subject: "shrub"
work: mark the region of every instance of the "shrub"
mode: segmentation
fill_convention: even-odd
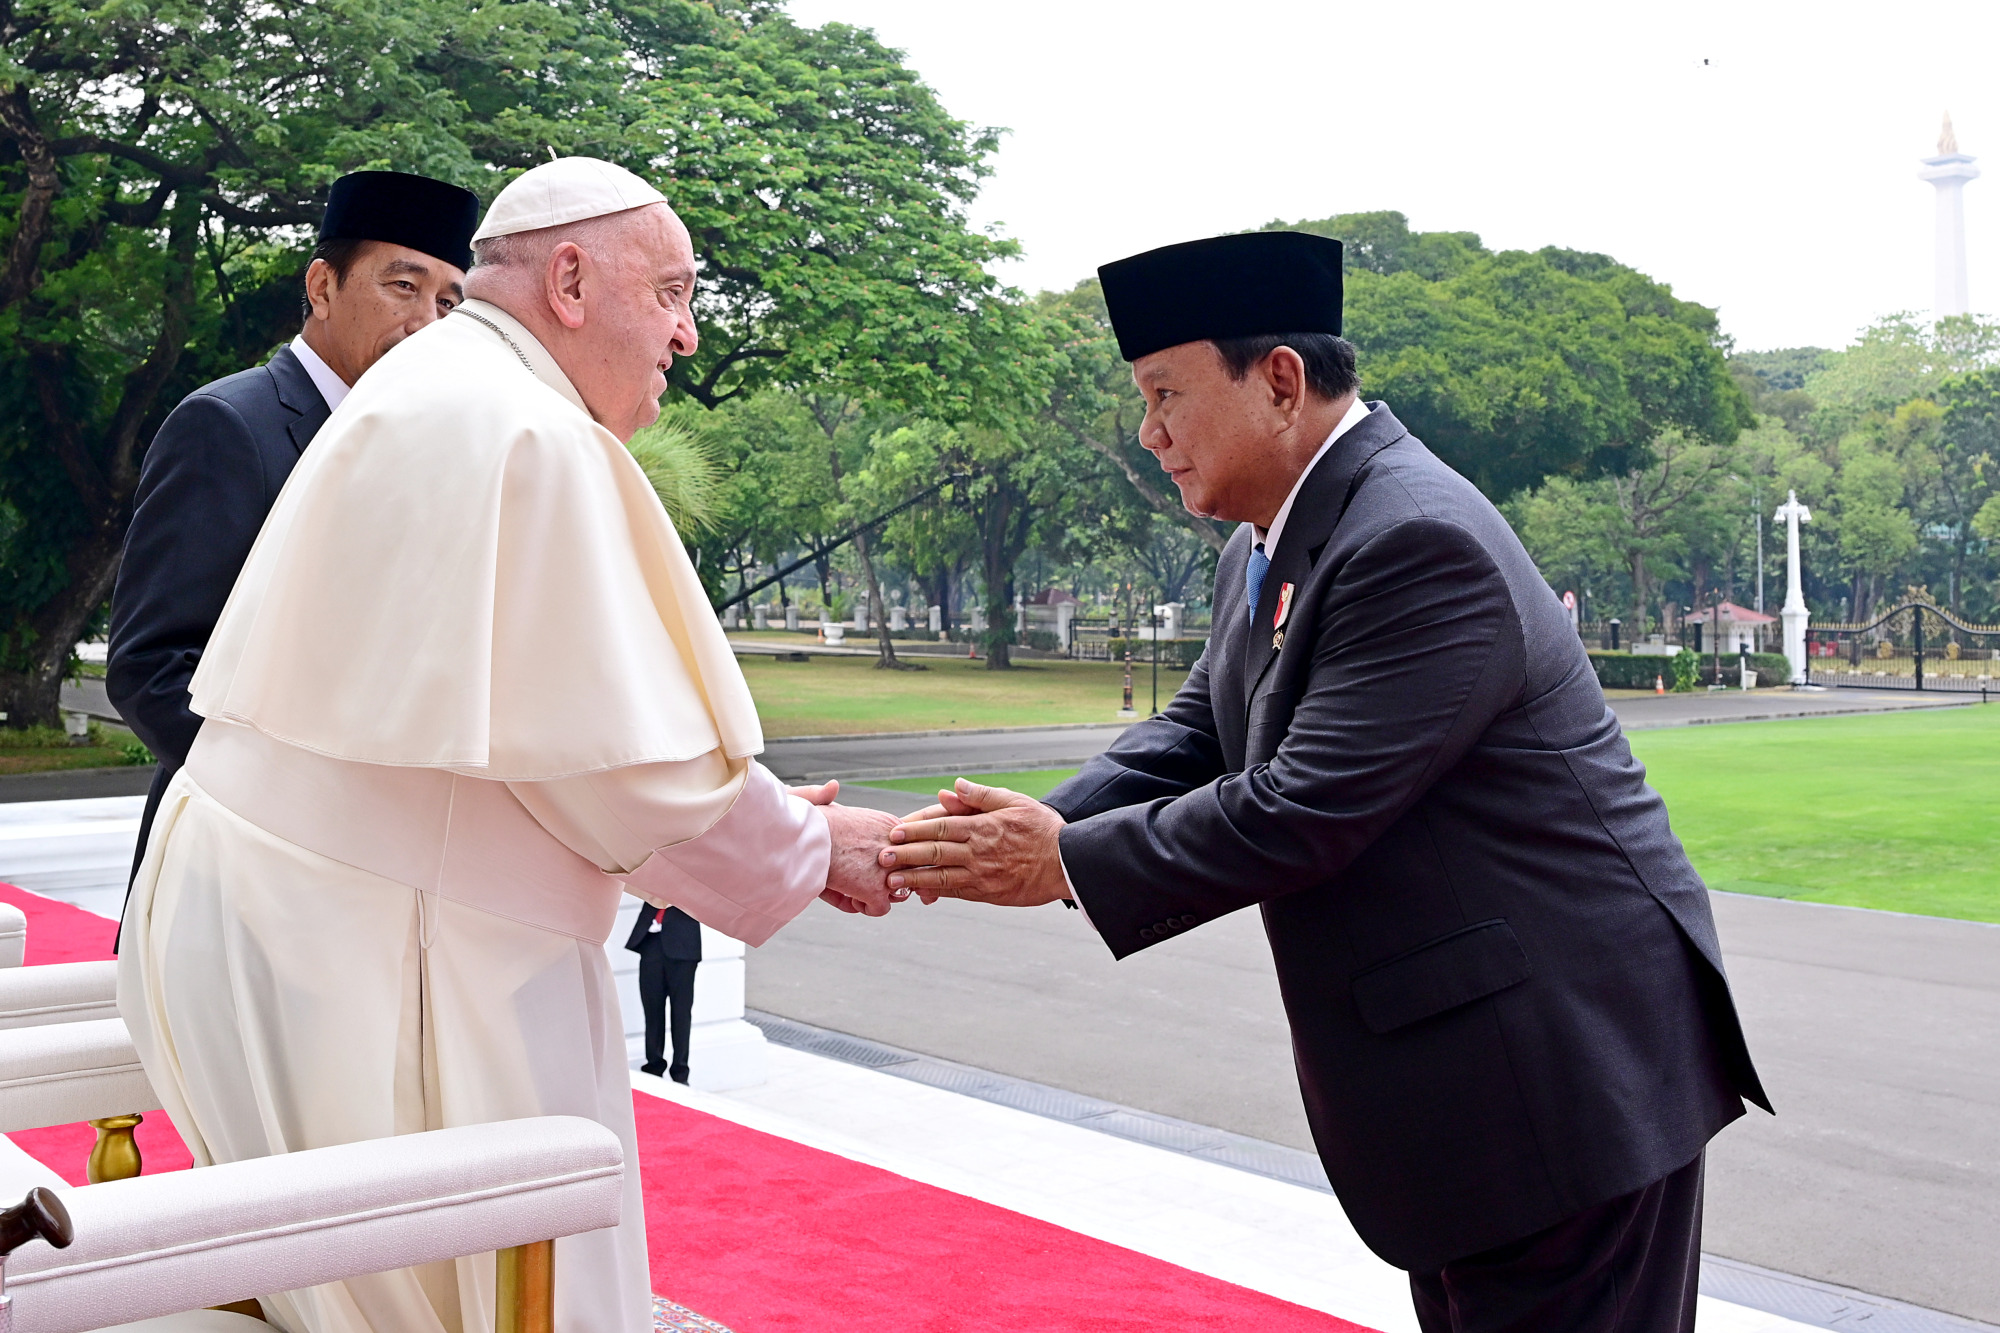
[[[1757,674],[1759,687],[1788,684],[1791,677],[1790,661],[1780,653],[1753,653],[1747,655],[1749,668]],[[1739,683],[1742,655],[1723,653],[1720,660],[1720,683],[1733,687]],[[1704,686],[1715,681],[1716,660],[1714,654],[1700,654],[1697,668],[1699,683]]]
[[[1602,687],[1608,689],[1653,689],[1657,677],[1663,679],[1668,689],[1680,688],[1677,667],[1684,662],[1691,672],[1694,668],[1694,654],[1683,652],[1672,658],[1656,656],[1640,656],[1628,653],[1591,650],[1588,655]]]
[[[1759,686],[1781,685],[1788,684],[1793,676],[1789,659],[1782,653],[1751,653],[1748,658],[1750,668],[1757,673]]]
[[[1030,629],[1025,636],[1025,646],[1038,651],[1054,652],[1060,649],[1061,643],[1055,632],[1041,629]]]

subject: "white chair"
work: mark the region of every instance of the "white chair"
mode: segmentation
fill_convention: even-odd
[[[27,923],[25,914],[18,908],[10,904],[0,903],[0,969],[21,967],[24,958]]]
[[[151,1333],[219,1333],[223,1330],[268,1330],[259,1319],[206,1308],[369,1273],[489,1251],[502,1253],[497,1333],[549,1333],[553,1326],[553,1239],[618,1223],[625,1163],[616,1135],[592,1121],[574,1117],[540,1117],[441,1130],[57,1191],[72,1221],[75,1241],[64,1250],[31,1241],[6,1259],[3,1288],[22,1333],[78,1333],[107,1329]]]
[[[87,1186],[75,1189],[10,1142],[0,1139],[0,1200],[17,1200],[37,1186],[55,1191],[73,1219],[75,1240],[66,1250],[31,1241],[4,1263],[4,1292],[24,1333],[72,1333],[116,1327],[120,1333],[254,1333],[268,1326],[244,1315],[202,1308],[254,1300],[258,1295],[490,1250],[501,1252],[498,1333],[552,1333],[554,1238],[618,1223],[624,1168],[622,1146],[610,1129],[576,1117],[543,1117],[442,1130],[146,1177],[129,1133],[140,1112],[159,1106],[122,1019],[100,1016],[107,964],[87,963],[24,969],[48,978],[0,977],[0,1133],[89,1120],[100,1128]],[[32,1013],[45,1019],[33,1026],[5,1026]]]
[[[117,1017],[116,994],[116,962],[111,960],[49,964],[27,967],[6,965],[0,957],[0,1029],[94,1020]],[[0,919],[0,956],[7,946],[6,923]]]

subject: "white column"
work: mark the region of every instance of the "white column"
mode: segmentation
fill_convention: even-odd
[[[1788,491],[1788,501],[1775,512],[1774,519],[1785,523],[1787,534],[1787,597],[1781,612],[1784,652],[1790,664],[1792,684],[1804,683],[1806,674],[1806,631],[1810,615],[1803,598],[1800,559],[1799,523],[1811,521],[1810,510],[1798,501],[1795,491]]]
[[[1959,152],[1948,114],[1938,145],[1938,155],[1924,160],[1919,178],[1933,184],[1936,190],[1934,316],[1941,317],[1966,314],[1969,308],[1963,204],[1963,186],[1980,175],[1975,157]]]

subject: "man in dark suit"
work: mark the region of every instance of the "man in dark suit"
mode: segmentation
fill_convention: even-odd
[[[142,817],[137,856],[141,859],[161,794],[191,748],[202,719],[189,709],[189,681],[264,519],[298,458],[359,376],[399,341],[436,320],[460,301],[479,204],[472,192],[430,178],[391,172],[359,172],[335,181],[306,276],[304,330],[263,365],[205,385],[182,401],[162,424],[145,454],[112,605],[106,691],[115,709],[160,761]]]
[[[689,1047],[695,978],[702,955],[699,922],[676,907],[661,908],[644,904],[625,947],[640,955],[639,990],[645,1022],[645,1059],[640,1071],[656,1076],[666,1072],[673,1082],[687,1084],[689,1076]],[[671,1006],[672,1065],[665,1061],[669,1001]]]
[[[1175,480],[1190,511],[1243,523],[1219,560],[1208,649],[1164,714],[1136,725],[1043,803],[968,783],[897,831],[882,858],[892,886],[1015,905],[1071,900],[1120,958],[1253,903],[1261,908],[1291,1026],[1304,1104],[1329,1178],[1365,1242],[1410,1275],[1420,1324],[1432,1333],[1588,1330],[1684,1331],[1693,1328],[1705,1143],[1751,1101],[1767,1105],[1732,1007],[1707,896],[1605,701],[1566,614],[1493,504],[1414,439],[1383,403],[1359,404],[1352,346],[1340,338],[1341,260],[1337,241],[1264,232],[1169,247],[1100,270],[1116,332],[1148,407],[1140,439]]]

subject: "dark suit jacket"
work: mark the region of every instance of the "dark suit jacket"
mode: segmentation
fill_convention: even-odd
[[[643,953],[649,947],[659,948],[664,958],[699,962],[702,956],[699,922],[674,906],[663,910],[646,903],[642,907],[625,947],[632,952]],[[656,918],[660,919],[662,928],[659,932],[651,932],[651,925]]]
[[[1390,1263],[1420,1272],[1524,1236],[1686,1165],[1749,1098],[1766,1104],[1729,996],[1707,895],[1630,751],[1561,606],[1498,511],[1378,404],[1319,460],[1298,494],[1252,621],[1243,604],[1249,533],[1240,529],[1219,561],[1210,645],[1162,716],[1137,724],[1047,799],[1068,821],[1060,847],[1078,898],[1119,958],[1252,903],[1261,905],[1291,1026],[1303,1099],[1328,1176],[1365,1242]],[[1285,584],[1296,585],[1280,648],[1274,645],[1276,608]]]
[[[160,761],[139,832],[141,856],[163,788],[186,759],[202,720],[189,709],[188,683],[262,524],[299,456],[330,415],[330,409],[289,346],[264,365],[213,382],[185,398],[162,424],[145,454],[113,600],[106,691],[121,716]]]

